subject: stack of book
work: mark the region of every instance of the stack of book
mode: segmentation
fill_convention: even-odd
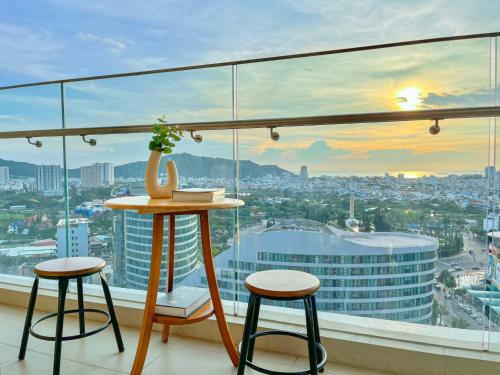
[[[158,295],[155,311],[156,314],[178,317],[183,318],[187,318],[203,305],[210,299],[210,295],[208,289],[186,286],[181,286],[168,293],[162,293]]]
[[[212,202],[225,199],[225,188],[188,188],[190,189],[176,190],[172,191],[172,200],[179,202]]]

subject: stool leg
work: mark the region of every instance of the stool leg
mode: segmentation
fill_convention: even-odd
[[[314,328],[316,343],[321,344],[321,343],[318,320],[317,311],[316,300],[315,295],[311,296],[311,301],[313,317],[314,324]],[[317,352],[318,362],[321,362],[323,359],[322,355],[322,351],[318,348],[317,347]],[[323,367],[319,369],[320,372],[324,372],[324,367]]]
[[[253,314],[251,330],[250,335],[254,335],[257,331],[258,323],[260,308],[261,297],[257,296],[255,298],[255,304]],[[247,359],[251,362],[253,360],[253,356],[255,344],[255,339],[251,339],[249,343],[249,347]]]
[[[67,291],[68,283],[68,279],[64,278],[59,280],[58,285],[59,292],[58,297],[58,307],[56,328],[55,341],[53,372],[54,375],[59,375],[60,373],[61,352],[62,346],[63,327],[64,321],[64,316],[65,300]]]
[[[85,332],[85,323],[83,293],[83,285],[82,278],[80,277],[78,278],[77,279],[77,290],[78,302],[79,318],[79,322],[80,334],[84,334]]]
[[[119,352],[124,352],[124,347],[119,327],[118,322],[116,317],[109,287],[106,280],[105,276],[103,272],[100,273],[101,282],[103,289],[108,309],[111,321],[115,336]]]
[[[254,310],[256,300],[256,296],[254,294],[250,294],[250,297],[248,305],[248,309],[246,317],[244,331],[241,346],[240,360],[239,362],[237,375],[244,375],[245,369],[246,364],[248,356],[249,344],[253,320]]]
[[[308,346],[310,369],[310,375],[318,375],[318,371],[317,366],[318,363],[317,358],[317,352],[316,343],[314,322],[312,304],[310,296],[309,297],[304,298],[304,302],[305,310],[307,333],[308,341]]]
[[[29,336],[29,331],[31,327],[33,314],[37,296],[39,280],[36,276],[33,284],[31,293],[26,317],[20,349],[19,356],[18,355],[19,360],[24,360]]]

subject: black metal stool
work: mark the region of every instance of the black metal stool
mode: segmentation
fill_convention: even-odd
[[[18,360],[23,360],[25,356],[29,334],[40,339],[55,342],[53,373],[55,375],[60,374],[60,368],[62,341],[72,340],[87,337],[102,331],[112,324],[119,352],[123,352],[124,348],[122,339],[115,313],[109,288],[103,270],[106,264],[103,259],[91,257],[70,257],[41,262],[35,266],[34,271],[36,275],[33,285],[28,308]],[[54,279],[58,280],[58,312],[46,315],[40,318],[32,325],[32,319],[38,291],[39,278]],[[82,278],[99,272],[108,310],[108,312],[98,309],[84,308]],[[63,330],[64,314],[79,313],[79,335],[63,336]],[[64,310],[67,288],[70,279],[77,279],[78,309]],[[105,315],[108,319],[105,324],[91,331],[86,331],[84,315],[86,311]],[[35,326],[41,322],[57,316],[56,331],[55,336],[48,336],[40,334],[34,331]]]
[[[315,297],[314,295],[320,287],[320,282],[318,278],[308,273],[290,270],[272,270],[257,272],[247,277],[244,285],[250,292],[250,296],[242,341],[240,345],[240,361],[237,375],[243,375],[246,366],[265,374],[278,375],[299,375],[308,374],[317,375],[318,371],[323,372],[327,359],[327,354],[320,342],[320,337]],[[266,369],[256,365],[252,362],[256,337],[267,336],[268,335],[284,335],[299,338],[308,342],[309,362],[310,368],[306,370],[293,372],[283,372]],[[307,335],[279,330],[275,330],[256,332],[258,324],[261,298],[276,300],[297,300],[301,299],[304,301]]]

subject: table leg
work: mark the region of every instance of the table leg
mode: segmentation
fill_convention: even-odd
[[[141,375],[144,364],[152,331],[153,318],[155,311],[160,275],[162,255],[163,223],[163,215],[159,214],[153,214],[153,221],[152,252],[151,259],[150,272],[147,293],[139,339],[133,366],[131,371],[131,375]]]
[[[221,299],[219,292],[214,265],[213,261],[211,244],[209,218],[208,211],[204,211],[200,213],[201,231],[202,249],[205,267],[206,271],[207,281],[216,318],[221,337],[227,352],[234,366],[237,367],[239,363],[239,355],[235,345],[230,334],[225,317]]]
[[[171,292],[173,288],[174,269],[174,265],[175,235],[175,214],[169,214],[169,239],[168,256],[167,267],[168,267],[167,274],[167,287],[166,289],[167,293]],[[168,324],[164,324],[162,334],[162,341],[167,344],[168,340],[170,331],[170,327]]]

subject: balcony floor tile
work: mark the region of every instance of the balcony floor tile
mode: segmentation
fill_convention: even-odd
[[[201,374],[236,375],[236,370],[231,364],[222,343],[212,342],[176,336],[171,336],[168,344],[162,343],[160,332],[154,332],[151,340],[143,374]],[[61,373],[75,375],[85,374],[100,375],[128,374],[132,365],[138,339],[138,329],[122,326],[121,329],[125,347],[125,353],[118,353],[112,329],[110,328],[96,335],[83,339],[63,342]],[[0,305],[0,375],[35,374],[51,374],[54,342],[46,342],[30,337],[25,361],[19,361],[17,358],[26,310],[10,306]],[[280,371],[298,370],[307,367],[307,358],[259,350],[255,350],[255,362],[261,366]],[[328,363],[324,375],[384,375],[381,373]],[[78,333],[78,319],[69,316],[65,321],[65,334]],[[41,324],[38,331],[45,334],[53,335],[55,319]],[[88,330],[97,327],[100,322],[86,320]],[[245,374],[254,375],[258,373],[248,368]],[[88,319],[93,319],[89,313]]]

